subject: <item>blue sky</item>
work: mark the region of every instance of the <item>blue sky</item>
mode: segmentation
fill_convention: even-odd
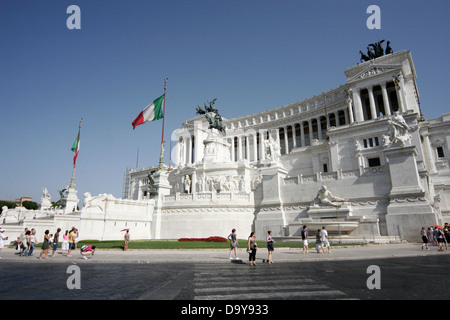
[[[10,1],[0,0],[0,143],[2,150],[0,160],[0,199],[13,199],[23,196],[30,196],[39,203],[43,187],[47,187],[54,201],[59,199],[58,191],[70,184],[73,154],[70,149],[78,130],[79,119],[83,118],[81,133],[81,146],[77,164],[75,180],[81,205],[85,191],[92,194],[109,193],[121,198],[124,172],[128,167],[135,168],[139,148],[139,168],[158,164],[162,121],[142,125],[133,130],[130,124],[144,107],[163,93],[164,78],[168,77],[166,107],[166,146],[165,159],[168,164],[170,133],[179,127],[184,120],[194,117],[196,106],[217,97],[216,106],[225,118],[233,118],[274,108],[308,98],[345,84],[345,70],[359,62],[359,50],[365,50],[368,44],[383,39],[390,40],[394,51],[411,50],[418,77],[417,81],[424,115],[428,120],[450,111],[448,103],[450,65],[448,61],[450,22],[450,3],[443,0],[421,1],[385,1],[345,0],[341,1],[261,0],[119,0],[82,0]],[[373,3],[381,8],[381,30],[368,30],[366,8]],[[66,27],[67,7],[74,4],[81,8],[81,30],[71,30]]]

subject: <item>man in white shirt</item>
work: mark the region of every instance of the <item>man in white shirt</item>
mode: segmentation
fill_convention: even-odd
[[[4,235],[4,232],[5,230],[1,228],[0,231],[0,250],[1,252],[4,246],[4,240],[8,240],[8,237]]]
[[[328,233],[324,226],[323,226],[321,231],[320,234],[321,241],[323,250],[325,250],[326,246],[328,249],[328,253],[331,253],[331,250],[328,237]]]

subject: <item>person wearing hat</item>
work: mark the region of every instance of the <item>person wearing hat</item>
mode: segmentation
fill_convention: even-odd
[[[4,246],[4,240],[8,240],[8,236],[7,238],[4,234],[5,230],[6,229],[0,228],[0,250],[1,252]]]

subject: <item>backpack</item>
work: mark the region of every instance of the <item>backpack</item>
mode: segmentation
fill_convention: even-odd
[[[87,246],[89,245],[83,245],[80,249],[81,253],[82,252],[89,247]]]

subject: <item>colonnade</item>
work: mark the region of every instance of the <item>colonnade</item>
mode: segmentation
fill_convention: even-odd
[[[405,112],[404,93],[399,84],[394,81],[385,81],[380,83],[352,89],[352,101],[348,101],[351,107],[353,101],[353,108],[349,108],[350,112],[350,122],[356,121],[359,122],[378,118],[381,116],[387,116],[392,114],[397,111]]]
[[[265,160],[266,154],[265,146],[263,142],[271,137],[279,143],[281,155],[290,153],[294,148],[310,146],[314,140],[320,141],[326,139],[326,130],[331,127],[335,127],[378,118],[382,116],[388,116],[397,111],[405,112],[405,100],[403,90],[401,89],[402,79],[399,77],[394,80],[379,82],[349,89],[346,106],[328,111],[324,108],[322,114],[312,116],[308,118],[295,120],[291,123],[286,124],[277,128],[257,129],[245,129],[227,132],[226,140],[230,145],[230,153],[231,161],[247,160],[253,162]],[[191,134],[180,139],[178,143],[179,147],[179,163],[192,164],[202,160],[195,158],[201,156],[197,148],[202,148],[203,144]]]

